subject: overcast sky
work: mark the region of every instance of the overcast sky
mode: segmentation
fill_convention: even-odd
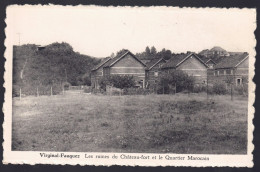
[[[229,51],[250,51],[255,45],[254,38],[255,22],[256,18],[255,14],[255,10],[237,9],[198,9],[184,8],[185,9],[161,7],[136,8],[127,7],[127,8],[84,6],[77,7],[51,6],[12,6],[7,8],[7,28],[11,34],[13,44],[17,46],[19,38],[17,33],[21,33],[20,38],[21,45],[29,43],[43,45],[47,45],[54,42],[66,42],[73,46],[75,51],[88,55],[99,57],[109,56],[112,52],[116,52],[123,48],[128,49],[134,53],[143,52],[146,46],[155,46],[158,51],[164,48],[172,50],[174,52],[182,52],[191,51],[198,52],[204,49],[209,49],[215,46],[220,46]]]

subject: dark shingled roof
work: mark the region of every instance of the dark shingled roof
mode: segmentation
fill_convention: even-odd
[[[167,61],[165,59],[161,58],[155,58],[154,60],[153,58],[150,62],[146,63],[147,68],[146,69],[146,70],[150,70],[152,66],[156,64],[162,60]]]
[[[105,57],[107,58],[102,59],[100,63],[93,68],[92,71],[99,69],[101,67],[110,61],[112,59],[109,57]]]
[[[167,63],[166,63],[161,67],[164,68],[176,68],[177,64],[178,64],[183,60],[189,55],[191,54],[175,54],[177,55],[173,55],[171,58],[171,59],[168,60]]]
[[[203,62],[207,64],[210,60],[214,62],[213,63],[217,64],[216,63],[216,62],[210,58],[203,55],[197,54],[197,55]]]
[[[249,54],[247,53],[243,53],[243,54],[223,57],[219,60],[219,62],[215,67],[215,69],[224,68],[232,68],[237,66],[235,65],[238,65],[243,60],[247,57],[248,57]]]
[[[111,67],[111,65],[112,65],[117,61],[126,55],[130,53],[132,56],[133,56],[141,63],[145,66],[146,66],[144,63],[133,54],[128,50],[125,49],[123,50],[119,53],[107,63],[103,66],[106,67]]]
[[[206,66],[208,67],[202,59],[199,59],[201,58],[197,55],[193,53],[190,53],[186,54],[177,54],[175,55],[162,66],[162,68],[176,68],[183,60],[189,56],[193,55]]]

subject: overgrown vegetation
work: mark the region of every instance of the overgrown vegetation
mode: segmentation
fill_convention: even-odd
[[[68,82],[72,85],[90,85],[90,71],[100,60],[89,56],[83,55],[73,51],[73,48],[69,44],[65,43],[54,43],[47,46],[43,50],[38,50],[36,45],[30,44],[19,46],[14,46],[14,65],[13,82],[14,88],[13,92],[15,96],[18,91],[19,93],[19,88],[22,88],[22,94],[29,95],[36,94],[36,87],[42,94],[46,94],[50,92],[50,87],[52,87],[54,94],[58,93],[62,90],[62,86],[64,82]]]
[[[125,89],[130,88],[135,86],[135,82],[133,76],[123,75],[124,76],[118,75],[110,75],[112,76],[103,77],[100,81],[100,87],[102,90],[106,90],[106,87],[107,85],[110,86],[122,89],[125,88]]]
[[[194,84],[195,81],[193,76],[190,76],[184,72],[179,70],[176,70],[169,73],[166,73],[166,72],[161,75],[160,80],[158,84],[159,88],[157,91],[161,94],[166,94],[184,91],[184,90],[191,91],[193,90]]]

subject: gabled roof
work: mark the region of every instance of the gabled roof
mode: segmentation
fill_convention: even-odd
[[[132,53],[128,50],[123,50],[122,52],[118,54],[107,63],[104,65],[104,69],[106,67],[111,67],[117,62],[127,55],[128,54],[132,55],[132,56],[144,66],[146,66],[143,62]]]
[[[97,65],[91,70],[94,71],[99,69],[99,68],[103,66],[111,60],[111,58],[109,57],[104,58],[98,65]]]
[[[150,62],[146,63],[147,68],[146,69],[146,70],[150,70],[151,69],[160,62],[162,61],[166,62],[167,61],[163,58],[154,58],[156,59],[152,59]]]
[[[194,57],[195,57],[204,65],[208,68],[208,66],[202,59],[201,60],[199,56],[194,53],[191,53],[187,54],[179,54],[175,55],[162,66],[162,68],[176,68],[180,65],[191,56],[194,55]]]
[[[216,62],[210,58],[203,55],[197,54],[197,55],[204,63],[208,64],[208,62],[212,61],[215,65],[216,63]]]
[[[212,62],[216,65],[217,64],[213,61],[215,60],[210,59],[205,62],[207,64],[211,61]]]
[[[230,56],[226,57],[223,57],[215,67],[215,69],[228,68],[232,68],[236,67],[249,57],[249,54],[247,53],[243,53],[243,54]]]

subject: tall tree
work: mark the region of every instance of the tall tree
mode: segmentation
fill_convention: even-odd
[[[116,57],[115,56],[115,54],[113,53],[109,56],[112,58]]]
[[[146,55],[150,55],[151,53],[151,51],[149,47],[147,46],[145,50]]]
[[[151,48],[150,54],[151,52],[151,55],[156,55],[157,53],[157,51],[155,47],[153,45]]]

